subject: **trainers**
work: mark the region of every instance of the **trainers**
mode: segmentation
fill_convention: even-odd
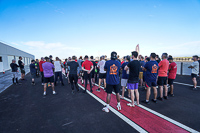
[[[157,100],[152,99],[153,102],[156,103],[157,103]]]
[[[197,88],[193,88],[193,90],[197,90]]]
[[[163,101],[163,98],[159,97],[157,99],[161,101]]]
[[[121,105],[119,103],[117,106],[118,111],[119,110],[121,110]]]
[[[96,91],[100,92],[100,88],[99,87]]]
[[[57,94],[55,93],[57,92],[53,91],[53,95]]]
[[[44,92],[43,95],[46,96],[46,92]]]
[[[101,110],[108,113],[109,112],[109,108],[105,107]]]
[[[169,94],[169,96],[174,97],[174,94]]]
[[[168,100],[168,96],[164,96],[164,99]]]
[[[148,102],[145,100],[142,101],[142,102],[149,105],[150,104],[149,100]]]
[[[91,94],[93,91],[91,88],[90,90]]]

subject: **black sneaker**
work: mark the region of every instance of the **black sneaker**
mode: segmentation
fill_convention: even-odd
[[[194,91],[198,90],[196,89],[198,88],[193,88]]]
[[[78,87],[77,92],[80,92],[80,88],[79,89]]]
[[[64,86],[64,83],[62,83],[62,86]]]
[[[163,98],[159,97],[157,99],[161,101],[163,101]]]
[[[150,104],[149,100],[148,102],[145,100],[142,101],[142,102],[149,105]]]
[[[99,87],[96,91],[100,92],[100,88]]]
[[[91,88],[90,90],[91,94],[93,91]]]
[[[156,103],[157,103],[157,100],[152,99],[153,102]]]
[[[164,96],[164,99],[168,100],[168,96]]]
[[[174,94],[169,94],[170,97],[174,97]]]

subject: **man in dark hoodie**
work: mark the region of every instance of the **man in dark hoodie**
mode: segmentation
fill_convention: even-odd
[[[18,71],[18,67],[20,67],[16,64],[16,60],[14,59],[13,59],[11,64],[10,65],[10,66],[12,70],[13,78],[12,77],[13,84],[19,85],[22,84],[18,82],[18,76],[17,78]],[[16,80],[16,83],[13,81]]]

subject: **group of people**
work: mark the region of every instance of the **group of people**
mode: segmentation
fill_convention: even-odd
[[[100,56],[100,61],[94,61],[93,55],[90,58],[86,55],[82,60],[82,56],[77,60],[77,56],[73,56],[67,59],[63,63],[57,56],[55,61],[53,61],[52,56],[41,58],[40,62],[37,60],[32,60],[30,66],[30,71],[32,78],[32,85],[35,85],[35,78],[38,74],[38,71],[40,71],[42,85],[44,85],[44,91],[43,95],[46,95],[47,86],[51,86],[54,94],[56,94],[54,85],[55,86],[57,85],[58,77],[64,87],[63,78],[63,67],[65,71],[65,75],[68,79],[68,83],[71,84],[72,94],[76,93],[74,92],[75,87],[78,93],[80,90],[78,83],[78,78],[80,78],[83,85],[85,82],[85,90],[82,92],[86,93],[88,83],[89,81],[90,92],[94,92],[93,87],[96,82],[98,82],[98,87],[97,92],[101,91],[100,87],[103,85],[106,92],[107,92],[106,105],[102,110],[109,113],[109,106],[111,98],[111,93],[114,91],[116,95],[117,102],[117,106],[118,110],[121,110],[120,99],[124,99],[125,90],[127,87],[128,93],[128,97],[130,97],[132,102],[127,104],[127,106],[134,107],[135,105],[134,100],[136,96],[136,104],[139,105],[139,93],[138,88],[144,86],[146,91],[146,98],[143,102],[147,104],[150,104],[151,87],[152,89],[153,87],[154,97],[151,101],[155,103],[159,100],[163,101],[164,99],[168,100],[168,96],[174,96],[174,88],[173,83],[176,77],[177,69],[177,64],[173,60],[172,56],[168,56],[167,52],[161,55],[162,61],[156,53],[151,53],[150,57],[138,55],[139,52],[133,51],[131,56],[126,56],[120,61],[119,57],[116,52],[111,52],[111,59],[106,61],[104,56]],[[18,71],[17,67],[20,67],[21,73],[21,80],[24,80],[25,72],[24,68],[24,64],[22,61],[22,57],[19,57],[18,66],[14,59],[10,65],[13,73],[13,83],[19,84],[18,80],[16,75]],[[188,68],[192,69],[192,79],[194,83],[194,90],[196,90],[197,82],[196,78],[199,73],[199,67],[198,56],[193,56],[194,62]],[[157,87],[160,91],[159,98],[158,96]],[[170,91],[168,91],[168,83],[170,87]],[[121,96],[120,94],[120,90],[122,90]]]

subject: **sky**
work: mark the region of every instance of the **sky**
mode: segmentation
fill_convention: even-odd
[[[130,55],[132,50],[133,52],[138,43],[140,46],[140,54],[149,56],[152,51],[160,55],[165,52],[175,57],[191,56],[195,54],[200,55],[200,0],[0,0],[0,41],[24,51],[33,54],[37,58],[52,55],[55,57],[57,56],[63,59],[75,55],[78,57],[87,55],[92,56],[110,55],[111,51],[115,51],[121,56]]]

